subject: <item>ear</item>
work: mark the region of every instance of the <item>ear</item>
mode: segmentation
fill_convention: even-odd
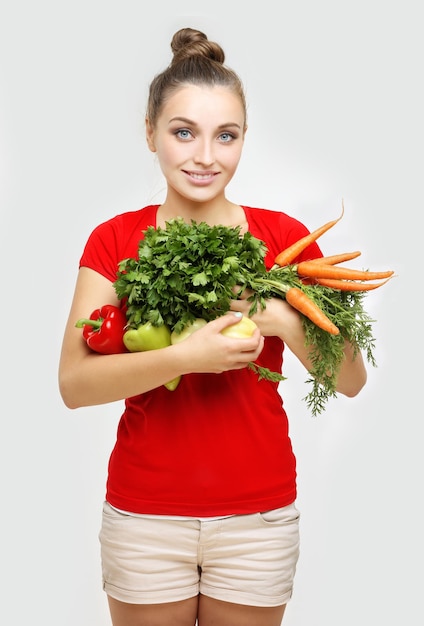
[[[156,150],[154,140],[154,131],[152,126],[148,118],[146,116],[145,120],[146,138],[148,147],[152,152],[156,152]]]

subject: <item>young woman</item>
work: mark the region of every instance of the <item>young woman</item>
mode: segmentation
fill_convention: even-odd
[[[224,64],[224,50],[200,32],[186,27],[172,38],[173,62],[151,82],[146,118],[147,147],[156,154],[168,186],[164,203],[117,215],[93,230],[82,254],[75,292],[65,332],[59,370],[60,389],[65,405],[72,409],[125,399],[125,406],[110,459],[100,538],[103,578],[114,626],[192,626],[198,621],[199,626],[279,626],[290,597],[299,549],[295,459],[288,432],[288,423],[277,383],[262,381],[246,365],[252,361],[281,372],[283,349],[286,345],[308,370],[311,366],[300,316],[284,299],[273,298],[253,318],[258,327],[252,338],[229,338],[220,331],[237,322],[240,314],[248,314],[250,304],[243,298],[232,301],[232,311],[207,324],[183,342],[158,350],[100,356],[89,350],[74,322],[106,303],[119,305],[114,286],[119,260],[137,256],[139,240],[147,226],[162,227],[175,216],[212,225],[239,226],[266,243],[268,268],[276,254],[308,232],[303,224],[285,214],[235,203],[227,198],[225,189],[237,170],[247,127],[245,98],[239,77]],[[355,396],[367,381],[363,358],[347,343],[337,386],[338,393]],[[163,385],[181,374],[183,379],[172,393]],[[306,250],[302,259],[322,255],[315,243]]]

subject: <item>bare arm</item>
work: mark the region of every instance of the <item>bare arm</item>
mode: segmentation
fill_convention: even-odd
[[[81,329],[75,328],[77,319],[89,317],[92,311],[105,304],[119,304],[111,282],[93,270],[86,268],[81,268],[78,274],[74,296],[64,334],[59,366],[59,389],[65,405],[70,408],[108,403],[143,393],[166,383],[174,378],[191,372],[218,373],[232,369],[241,369],[258,357],[263,347],[263,338],[258,330],[251,339],[231,339],[220,334],[220,330],[238,321],[234,315],[229,314],[211,322],[183,342],[166,348],[145,352],[110,355],[102,355],[94,353],[88,348],[83,338]]]

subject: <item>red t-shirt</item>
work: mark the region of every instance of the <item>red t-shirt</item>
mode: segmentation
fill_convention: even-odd
[[[218,374],[185,374],[176,390],[170,391],[163,386],[126,400],[125,408],[118,425],[116,442],[110,457],[105,498],[115,507],[134,513],[201,516],[251,513],[286,506],[296,499],[296,465],[288,430],[288,422],[280,393],[288,381],[277,384],[264,380],[259,381],[256,374],[247,368]],[[119,215],[96,227],[87,241],[80,263],[100,273],[111,281],[115,281],[119,260],[131,257],[137,258],[139,241],[148,225],[156,226],[157,204]],[[290,244],[304,236],[308,231],[302,223],[284,213],[244,206],[249,232],[266,243],[268,252],[265,261],[268,268],[272,266],[274,257]],[[257,363],[275,371],[281,371],[284,344],[277,338],[268,337]],[[300,256],[301,260],[322,255],[318,245],[314,243]]]

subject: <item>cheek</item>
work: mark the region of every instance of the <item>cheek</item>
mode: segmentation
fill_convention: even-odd
[[[242,151],[240,150],[242,149],[238,149],[233,151],[228,151],[228,153],[224,155],[223,160],[223,161],[226,165],[227,169],[231,171],[235,171],[237,168],[240,161]]]
[[[174,165],[180,161],[182,157],[182,151],[178,144],[174,142],[164,141],[159,141],[156,146],[156,150],[159,161],[164,167],[168,167]]]

